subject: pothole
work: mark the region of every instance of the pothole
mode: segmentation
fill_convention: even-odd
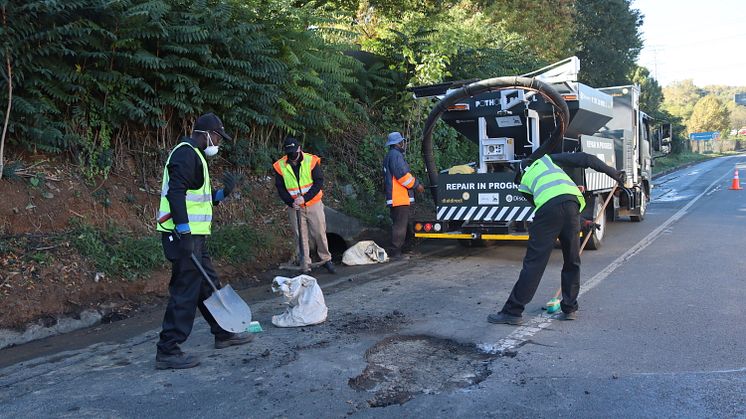
[[[383,407],[394,404],[403,404],[418,394],[437,394],[471,386],[481,382],[490,375],[489,361],[497,356],[480,352],[475,346],[461,344],[454,341],[421,335],[419,336],[394,336],[382,340],[366,352],[366,358],[368,365],[360,375],[349,380],[350,387],[359,391],[366,391],[374,393],[374,397],[367,402],[372,407]]]

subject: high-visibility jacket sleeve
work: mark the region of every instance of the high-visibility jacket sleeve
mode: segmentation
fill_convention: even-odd
[[[411,189],[415,188],[419,185],[419,181],[411,174],[409,166],[405,160],[403,154],[399,153],[394,153],[390,168],[391,173],[398,183],[407,189]]]

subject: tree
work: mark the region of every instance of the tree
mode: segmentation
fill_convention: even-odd
[[[693,83],[693,80],[688,79],[679,82],[675,82],[663,89],[664,100],[663,109],[669,112],[673,115],[679,117],[683,120],[687,120],[691,115],[695,105],[705,93]]]
[[[699,100],[694,107],[692,114],[687,123],[687,128],[690,133],[694,132],[717,131],[723,131],[728,129],[730,124],[729,120],[730,116],[727,107],[718,99],[712,95],[708,95]]]
[[[731,100],[727,102],[727,107],[730,113],[730,127],[734,129],[739,129],[742,127],[746,127],[746,106],[736,104]]]
[[[643,44],[639,31],[643,21],[643,16],[638,9],[631,9],[631,0],[576,0],[575,28],[576,54],[581,62],[579,80],[592,86],[607,86],[624,84],[628,83],[628,76],[634,68]]]
[[[663,93],[662,89],[655,78],[650,77],[650,73],[648,69],[644,67],[637,66],[633,71],[630,76],[632,82],[640,86],[641,91],[640,104],[641,110],[650,115],[658,119],[661,110],[660,108],[663,101]]]

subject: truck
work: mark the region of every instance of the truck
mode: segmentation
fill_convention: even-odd
[[[670,141],[670,127],[655,126],[653,119],[639,109],[640,89],[635,85],[594,88],[577,81],[580,64],[578,57],[571,57],[522,76],[449,82],[411,88],[416,99],[438,99],[423,128],[422,150],[429,180],[429,189],[435,204],[435,212],[428,218],[415,218],[412,224],[415,237],[429,239],[456,239],[466,246],[480,245],[490,240],[528,240],[528,226],[532,221],[535,209],[517,190],[515,164],[525,158],[537,158],[546,153],[583,151],[594,155],[609,165],[626,173],[624,188],[617,189],[608,206],[602,210],[605,201],[617,183],[608,176],[590,169],[564,168],[582,192],[587,204],[582,217],[597,224],[587,245],[591,249],[599,249],[604,239],[607,223],[627,217],[635,223],[643,220],[651,197],[653,154],[664,152]],[[435,124],[441,120],[477,145],[478,153],[473,162],[445,169],[435,168],[432,135]]]

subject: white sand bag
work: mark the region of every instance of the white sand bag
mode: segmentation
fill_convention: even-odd
[[[272,316],[272,324],[279,327],[295,327],[311,325],[322,323],[326,320],[328,310],[323,295],[322,291],[315,278],[307,275],[300,275],[292,278],[279,276],[275,277],[272,284],[272,290],[275,292],[282,292],[286,300],[285,303],[289,306],[283,314]]]
[[[350,266],[357,265],[362,265],[378,263],[383,263],[388,261],[388,256],[385,250],[373,241],[360,241],[348,249],[344,252],[342,262],[346,265]]]

